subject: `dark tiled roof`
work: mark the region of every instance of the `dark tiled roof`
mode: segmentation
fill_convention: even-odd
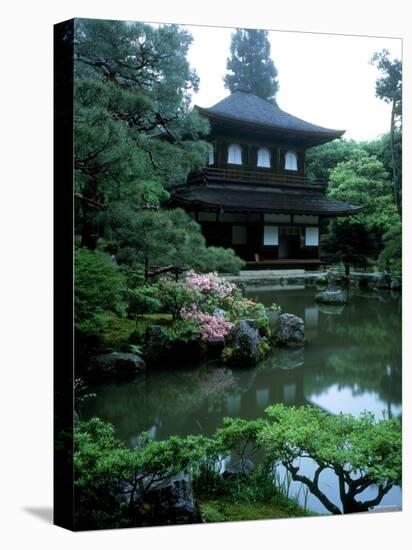
[[[223,209],[227,211],[246,211],[273,212],[280,213],[284,212],[333,216],[352,214],[362,209],[363,207],[346,203],[327,197],[320,193],[311,192],[305,193],[301,191],[297,192],[275,188],[269,188],[245,186],[226,185],[216,186],[197,185],[184,187],[176,191],[172,196],[172,203],[186,207],[190,205],[199,207]]]
[[[232,120],[256,124],[280,130],[302,133],[310,133],[320,135],[328,136],[332,139],[339,137],[344,133],[344,130],[337,130],[321,127],[305,121],[283,111],[276,105],[249,92],[238,90],[233,93],[210,108],[205,108],[197,107],[203,114],[221,117]]]

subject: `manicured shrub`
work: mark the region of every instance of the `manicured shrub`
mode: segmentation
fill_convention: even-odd
[[[199,267],[201,271],[214,271],[222,273],[237,273],[244,267],[245,263],[243,260],[236,255],[233,249],[220,247],[207,247],[201,257],[201,264]]]
[[[162,279],[158,285],[158,298],[163,307],[167,312],[171,313],[174,321],[178,319],[181,311],[184,308],[189,308],[199,300],[200,294],[196,289],[192,288],[183,282],[177,282],[166,279]]]

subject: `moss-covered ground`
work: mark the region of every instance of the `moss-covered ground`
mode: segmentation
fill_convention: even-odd
[[[111,316],[106,326],[100,333],[99,337],[103,345],[108,346],[116,346],[127,343],[128,340],[131,334],[136,331],[143,335],[148,325],[169,325],[172,321],[172,317],[170,314],[162,313],[155,313],[151,314],[143,314],[137,321],[128,319]]]
[[[318,515],[313,512],[304,509],[291,500],[281,497],[267,501],[247,503],[234,501],[230,496],[222,496],[217,499],[202,499],[198,501],[200,510],[203,520],[207,523],[231,521],[238,521],[282,518],[309,516]]]

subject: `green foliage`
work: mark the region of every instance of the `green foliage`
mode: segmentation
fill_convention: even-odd
[[[327,235],[322,244],[322,253],[329,263],[338,263],[338,267],[342,265],[342,272],[345,267],[348,275],[350,265],[355,265],[358,267],[364,267],[369,265],[368,259],[377,249],[376,243],[372,241],[370,235],[367,231],[362,223],[353,221],[347,218],[330,221]]]
[[[198,326],[195,322],[187,320],[176,320],[173,324],[165,328],[164,331],[170,342],[189,342],[194,340],[200,338],[200,330]]]
[[[157,296],[158,290],[157,285],[146,285],[133,289],[128,289],[127,293],[128,303],[128,315],[136,320],[144,313],[154,313],[159,311],[161,307],[161,303]]]
[[[258,438],[266,453],[276,461],[280,461],[291,473],[294,479],[306,484],[310,489],[332,513],[340,513],[336,506],[327,499],[318,487],[319,475],[325,469],[330,468],[335,472],[341,483],[340,495],[344,512],[367,510],[378,503],[393,485],[401,483],[401,426],[397,419],[377,421],[372,414],[365,412],[359,419],[348,414],[330,415],[314,407],[287,407],[279,403],[267,409],[271,422],[264,427]],[[318,469],[312,481],[299,473],[300,467],[296,460],[303,457],[307,457],[317,461]],[[370,501],[362,503],[354,499],[367,487],[372,484],[378,484],[378,496]]]
[[[269,320],[268,313],[271,312],[279,312],[281,308],[276,304],[272,304],[269,308],[258,302],[235,295],[228,305],[230,312],[230,317],[231,321],[236,322],[242,319],[255,319],[256,321],[257,327],[261,336],[270,336]]]
[[[380,52],[376,52],[371,59],[371,63],[376,65],[381,74],[376,83],[376,96],[384,100],[386,103],[395,104],[395,114],[400,117],[402,113],[402,65],[401,61],[397,59],[391,60],[389,57],[389,51],[384,49]]]
[[[203,503],[218,499],[227,506],[253,504],[259,506],[265,503],[278,506],[289,515],[302,515],[302,509],[288,499],[288,489],[278,482],[275,474],[277,464],[282,463],[290,473],[293,479],[301,482],[333,513],[340,513],[339,508],[320,491],[318,484],[320,472],[329,467],[334,471],[341,483],[340,493],[344,512],[365,510],[377,505],[393,485],[401,483],[401,428],[398,419],[376,421],[372,414],[366,412],[359,418],[344,414],[333,416],[313,407],[287,407],[283,405],[275,405],[267,409],[269,420],[225,419],[223,427],[217,430],[213,437],[189,436],[183,439],[174,435],[165,441],[152,441],[148,434],[142,433],[135,447],[129,448],[116,439],[113,428],[97,418],[81,423],[75,430],[74,446],[76,521],[78,528],[144,525],[151,505],[144,499],[152,484],[181,472],[191,472],[196,495]],[[238,457],[241,462],[264,452],[264,459],[253,473],[246,473],[227,479],[220,475],[223,458],[229,455],[233,458]],[[319,466],[312,480],[300,473],[299,458],[312,458]],[[360,494],[372,484],[377,484],[378,497],[366,502],[358,501]],[[220,518],[212,513],[210,521]],[[222,507],[219,511],[226,516]]]
[[[265,502],[261,497],[258,502],[254,499],[250,500],[250,494],[248,493],[238,498],[233,498],[232,493],[227,496],[220,494],[218,499],[212,499],[202,500],[199,504],[200,509],[203,520],[207,523],[230,521],[251,521],[265,519],[283,518],[310,515],[316,515],[306,511],[296,503],[281,496],[277,493],[270,502]],[[257,498],[261,493],[261,486],[257,484],[256,488]],[[237,487],[242,490],[245,486],[239,484]]]
[[[223,428],[218,429],[215,435],[216,440],[223,450],[234,452],[243,463],[247,457],[251,457],[257,453],[258,449],[257,438],[265,423],[264,419],[246,420],[238,418],[223,418]]]
[[[402,273],[402,228],[400,222],[383,235],[384,248],[380,254],[378,260],[379,265],[381,269],[386,270],[394,274],[399,275]]]
[[[143,286],[145,283],[145,276],[144,269],[139,267],[137,268],[129,268],[125,270],[125,274],[127,282],[127,288],[133,290]]]
[[[245,262],[235,254],[234,250],[230,248],[216,247],[210,246],[196,259],[194,259],[193,263],[197,263],[197,267],[198,271],[205,272],[233,273],[237,273],[244,267]]]
[[[84,333],[91,334],[95,333],[107,324],[107,312],[123,313],[125,304],[123,297],[125,286],[125,278],[116,265],[105,255],[97,251],[93,252],[83,248],[78,248],[75,254],[75,316],[76,328]]]
[[[374,155],[383,165],[388,174],[392,173],[393,164],[391,147],[392,147],[391,133],[387,133],[382,136],[381,137],[371,141],[360,143],[361,147],[370,155]],[[400,129],[394,131],[393,140],[394,153],[395,169],[401,181],[402,174],[402,133]]]
[[[260,358],[261,359],[262,359],[270,352],[271,348],[271,347],[267,340],[265,339],[261,339],[258,345],[258,350]]]
[[[357,222],[361,222],[369,232],[375,232],[379,236],[391,228],[394,223],[399,219],[391,192],[391,183],[382,164],[376,157],[369,155],[363,151],[354,154],[351,160],[340,164],[331,172],[330,183],[328,192],[329,196],[353,204],[358,204],[366,207],[364,211],[351,218]]]
[[[208,251],[199,226],[181,210],[164,210],[172,186],[185,182],[189,171],[203,167],[210,147],[203,139],[209,131],[209,123],[190,107],[190,90],[197,90],[198,78],[186,59],[192,39],[187,31],[175,25],[153,26],[141,23],[77,19],[75,26],[75,214],[77,243],[92,250],[98,248],[115,256],[119,264],[135,268],[149,268],[169,265],[206,269],[211,261],[219,270],[234,269],[241,265],[232,252],[220,250]],[[136,281],[128,287],[135,288]]]
[[[235,352],[235,350],[232,346],[226,345],[223,350],[221,355],[221,359],[223,363],[230,363],[231,360]]]
[[[159,325],[169,325],[172,321],[171,315],[166,313],[151,313],[144,314],[135,320],[124,318],[120,318],[113,315],[107,317],[107,324],[102,330],[99,336],[103,346],[113,349],[119,349],[130,344],[141,344],[147,327],[154,324]]]
[[[354,153],[351,160],[338,164],[330,175],[329,196],[353,204],[361,205],[365,207],[361,212],[348,218],[338,218],[331,221],[329,227],[327,236],[323,243],[323,251],[328,262],[337,262],[341,261],[347,266],[351,265],[366,266],[369,258],[377,256],[382,248],[382,237],[388,230],[399,222],[399,218],[393,198],[391,188],[391,183],[381,162],[374,156],[361,150]]]
[[[159,282],[158,289],[159,289],[158,298],[163,307],[167,312],[171,313],[174,321],[178,319],[182,308],[190,309],[192,305],[200,299],[200,294],[196,291],[192,289],[182,282],[175,282],[167,279],[163,279]]]
[[[332,170],[340,163],[349,161],[355,153],[361,149],[361,145],[353,140],[346,140],[340,137],[340,139],[329,142],[319,146],[308,149],[305,154],[305,175],[312,180],[323,179],[328,180]]]
[[[183,443],[181,438],[174,436],[165,441],[152,441],[148,434],[142,434],[136,446],[130,450],[114,437],[114,428],[95,417],[87,422],[82,422],[75,432],[74,443],[74,453],[76,513],[77,528],[110,527],[122,525],[122,520],[129,524],[131,508],[136,502],[143,504],[144,497],[152,485],[182,471],[187,471],[196,452],[189,438]],[[123,493],[124,504],[120,504],[112,495]],[[144,514],[144,506],[140,511],[138,506],[134,513]]]
[[[402,195],[401,154],[396,143],[396,138],[401,133],[402,125],[402,63],[399,59],[390,60],[388,50],[383,50],[380,52],[376,52],[371,59],[371,63],[376,65],[380,72],[380,76],[376,82],[376,96],[391,105],[390,140],[390,145],[393,191],[395,203],[400,216],[402,212]]]
[[[315,282],[316,286],[321,287],[322,287],[326,286],[328,282],[326,277],[323,275],[319,275],[318,277],[317,275]]]
[[[270,56],[270,44],[267,31],[250,29],[237,29],[232,35],[230,50],[231,57],[227,61],[227,68],[228,72],[224,78],[225,87],[232,92],[238,87],[249,89],[254,94],[268,100],[274,101],[279,86],[276,79],[277,75],[277,70]]]

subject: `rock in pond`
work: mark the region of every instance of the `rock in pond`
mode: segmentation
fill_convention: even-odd
[[[257,330],[251,327],[247,320],[242,320],[232,328],[226,338],[225,342],[226,346],[222,355],[226,363],[233,365],[248,366],[256,365],[260,357],[259,345],[261,339]]]
[[[189,478],[183,474],[178,474],[154,485],[144,497],[144,502],[152,505],[152,514],[156,519],[156,523],[160,525],[197,523],[202,522],[194,497],[191,483]]]
[[[144,372],[146,367],[144,360],[139,355],[131,353],[112,352],[104,354],[97,355],[91,358],[88,369],[87,377],[97,381],[101,379],[133,377]]]
[[[391,284],[391,289],[394,290],[400,291],[402,288],[402,282],[400,277],[392,277]]]
[[[303,346],[305,341],[304,330],[304,320],[294,314],[285,313],[280,315],[279,314],[277,327],[274,333],[274,338],[276,343],[281,346]]]
[[[347,296],[345,292],[341,290],[326,290],[321,292],[316,295],[315,300],[319,303],[331,305],[343,305],[347,303]]]

